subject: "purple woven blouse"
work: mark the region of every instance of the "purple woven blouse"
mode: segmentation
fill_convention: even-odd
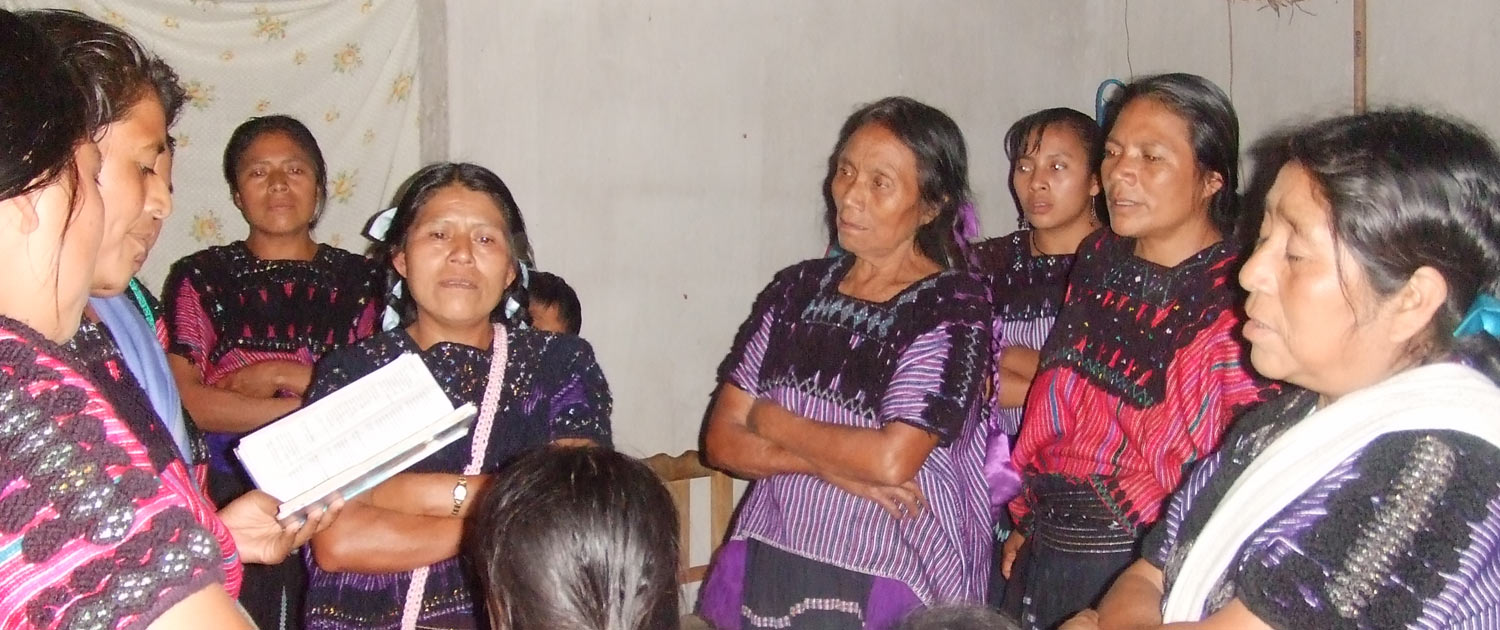
[[[1279,628],[1376,629],[1405,628],[1500,628],[1500,450],[1479,438],[1455,431],[1408,431],[1383,435],[1343,462],[1265,525],[1242,547],[1205,607],[1210,614],[1237,598],[1262,621]],[[1216,454],[1202,461],[1175,495],[1164,516],[1143,544],[1143,557],[1163,570],[1169,592],[1189,549],[1215,509],[1235,509],[1219,502],[1255,457],[1281,433],[1313,412],[1317,395],[1296,389],[1250,411],[1236,423]]]
[[[1076,255],[1032,255],[1030,230],[1019,230],[1006,236],[989,239],[974,245],[972,251],[980,270],[990,278],[996,311],[995,324],[995,341],[1000,352],[1009,347],[1022,347],[1040,351],[1045,342],[1064,300],[1069,276]],[[1018,433],[1024,407],[1000,408],[997,417],[1000,430],[1011,437]]]
[[[746,493],[730,538],[753,538],[786,551],[849,570],[905,582],[922,602],[981,601],[988,577],[990,541],[986,486],[981,471],[987,432],[985,382],[990,372],[992,311],[985,282],[968,272],[946,271],[917,282],[883,304],[841,295],[837,286],[853,262],[853,256],[805,261],[781,271],[759,297],[720,369],[720,379],[756,397],[772,400],[798,415],[822,422],[873,429],[899,421],[936,434],[939,442],[915,477],[928,500],[928,510],[915,520],[897,521],[870,500],[850,495],[814,476],[783,473],[759,480]]]

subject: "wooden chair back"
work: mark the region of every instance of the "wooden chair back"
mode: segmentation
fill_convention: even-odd
[[[679,584],[690,584],[704,579],[708,565],[690,565],[692,519],[691,481],[695,479],[708,478],[710,486],[710,557],[724,539],[733,511],[733,484],[732,477],[703,465],[696,450],[688,450],[676,456],[657,454],[643,460],[664,482],[673,500],[679,525]]]

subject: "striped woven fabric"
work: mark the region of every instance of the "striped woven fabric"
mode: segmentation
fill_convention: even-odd
[[[844,569],[899,580],[924,602],[980,601],[989,572],[989,520],[986,488],[981,470],[987,428],[984,383],[990,372],[990,328],[992,313],[985,284],[972,274],[949,270],[916,283],[885,303],[873,303],[841,295],[836,288],[853,257],[803,262],[782,272],[761,295],[721,369],[721,379],[757,397],[769,399],[802,417],[821,422],[869,428],[900,421],[935,433],[940,439],[915,478],[926,496],[928,509],[917,520],[895,520],[873,502],[852,495],[816,477],[797,474],[774,475],[755,482],[745,496],[731,538],[753,538],[783,550]]]
[[[208,585],[226,581],[220,542],[194,518],[214,510],[187,480],[187,471],[179,465],[159,475],[145,449],[92,384],[62,358],[61,350],[17,322],[0,318],[0,453],[0,465],[0,575],[0,628],[143,627],[180,600]]]
[[[1235,254],[1223,243],[1208,248],[1174,268],[1163,268],[1133,257],[1133,242],[1103,230],[1082,243],[1065,306],[1043,351],[1042,369],[1033,384],[1014,457],[1015,465],[1027,476],[1055,474],[1086,481],[1100,489],[1100,498],[1125,527],[1138,531],[1158,518],[1163,501],[1179,484],[1187,467],[1212,452],[1240,409],[1260,401],[1273,387],[1251,373],[1239,333],[1241,320],[1230,280]],[[1011,513],[1024,529],[1035,496],[1027,489],[1011,503]]]

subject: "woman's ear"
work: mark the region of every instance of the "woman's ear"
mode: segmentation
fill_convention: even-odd
[[[407,279],[407,262],[405,257],[404,250],[397,249],[392,255],[392,266],[403,279]]]
[[[28,234],[38,228],[39,222],[36,206],[37,197],[42,191],[34,191],[25,195],[0,201],[0,226],[14,226],[17,233]]]
[[[512,263],[508,265],[502,285],[502,290],[511,286],[521,274],[521,266],[524,264],[517,259],[513,258]]]
[[[1205,173],[1202,183],[1204,190],[1202,197],[1203,200],[1208,200],[1223,188],[1225,181],[1223,175],[1216,171],[1209,171]]]
[[[1424,333],[1429,327],[1436,312],[1446,301],[1449,288],[1441,273],[1429,266],[1423,266],[1416,270],[1408,280],[1387,302],[1390,320],[1390,341],[1397,344],[1406,344]],[[1445,334],[1450,331],[1437,331],[1436,334]]]
[[[941,208],[949,204],[951,197],[944,195],[937,204],[927,203],[922,204],[923,208],[920,217],[920,225],[925,226],[937,219],[941,213]]]
[[[1101,179],[1099,174],[1096,173],[1091,176],[1091,184],[1089,190],[1089,194],[1090,198],[1098,196],[1102,191]]]

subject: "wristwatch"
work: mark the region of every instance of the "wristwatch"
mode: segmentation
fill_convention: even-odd
[[[452,491],[453,507],[450,516],[458,516],[464,503],[467,499],[468,493],[467,482],[468,484],[467,476],[459,474],[457,482]]]

